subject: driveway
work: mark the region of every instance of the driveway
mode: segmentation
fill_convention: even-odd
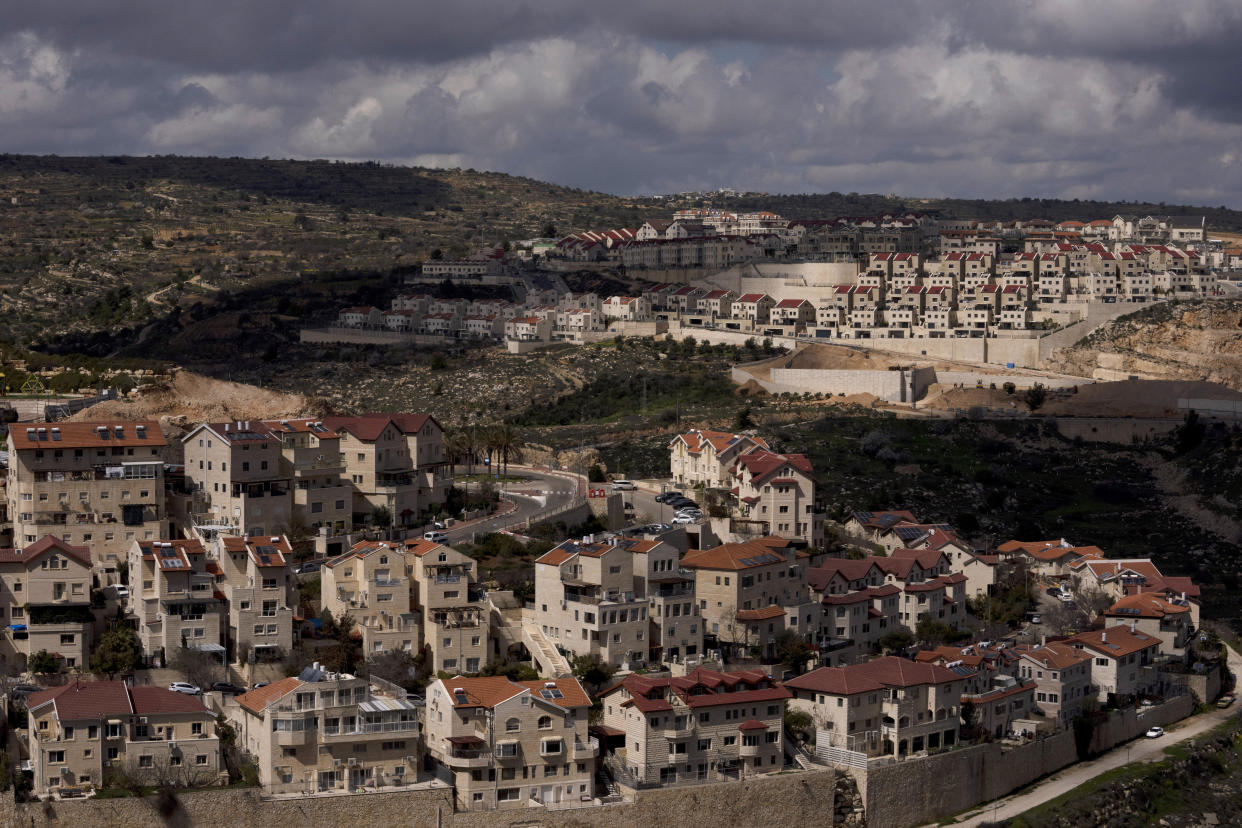
[[[1122,745],[1095,759],[1072,765],[1040,782],[985,806],[981,809],[968,811],[968,815],[953,825],[977,826],[983,823],[1010,819],[1071,791],[1103,773],[1133,762],[1152,762],[1164,759],[1164,748],[1199,736],[1227,719],[1238,715],[1242,707],[1242,703],[1236,703],[1225,710],[1215,709],[1170,725],[1164,737],[1154,739],[1138,738]],[[1234,649],[1228,648],[1229,669],[1237,676],[1242,669],[1242,659]]]

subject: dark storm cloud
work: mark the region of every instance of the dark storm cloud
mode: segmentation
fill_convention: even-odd
[[[592,3],[570,0],[399,2],[394,0],[176,3],[124,0],[101,3],[9,0],[0,37],[0,150],[30,152],[233,154],[360,159],[497,169],[615,193],[734,186],[776,191],[851,190],[921,194],[1098,196],[1239,204],[1242,191],[1242,97],[1234,93],[1242,5],[1233,0],[1094,0],[1015,0],[860,3],[822,0]]]

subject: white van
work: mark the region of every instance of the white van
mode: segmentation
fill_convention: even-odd
[[[439,531],[428,531],[423,534],[423,540],[426,541],[438,543],[446,543],[448,539],[447,535]]]
[[[631,481],[623,479],[614,479],[612,482],[613,491],[631,491],[636,490],[636,485]]]

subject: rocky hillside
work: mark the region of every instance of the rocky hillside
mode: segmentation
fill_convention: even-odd
[[[1143,379],[1206,380],[1220,383],[1235,389],[1242,389],[1242,300],[1195,300],[1160,303],[1109,322],[1073,346],[1058,353],[1049,367],[1067,373],[1104,379],[1123,379],[1131,376]]]

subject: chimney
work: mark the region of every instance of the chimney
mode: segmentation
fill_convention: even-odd
[[[1136,622],[1132,620],[1131,625],[1131,632],[1132,634],[1136,632]]]
[[[1041,642],[1040,647],[1046,646],[1047,642],[1047,637],[1046,633],[1041,635]]]
[[[1106,630],[1102,632],[1101,643],[1107,643],[1107,632]]]
[[[229,433],[230,429],[230,425],[229,423],[225,423],[224,425],[224,429],[225,433]]]

